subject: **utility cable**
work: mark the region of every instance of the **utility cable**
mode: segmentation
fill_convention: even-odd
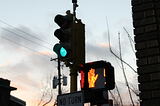
[[[31,86],[30,88],[28,88],[25,86],[21,84],[15,82],[12,82],[13,84],[16,84],[17,86],[23,87],[23,88],[30,90],[34,92],[36,91],[37,92],[37,90],[35,89],[37,87],[33,86],[35,84],[27,83],[26,81],[29,80],[22,77],[19,77],[21,79],[21,81],[24,80],[24,82],[23,83],[26,82],[26,84],[30,85]],[[10,74],[14,76],[13,74],[15,74],[15,73],[8,72],[7,69],[4,69],[4,68],[0,67],[0,70],[2,70],[5,71],[5,74]],[[32,86],[34,89],[31,89]],[[6,71],[9,73],[6,73]],[[32,82],[31,80],[30,82]],[[17,76],[17,75],[14,75]],[[11,76],[10,76],[11,77]],[[20,80],[19,80],[20,81]],[[28,81],[29,82],[29,81]]]
[[[2,71],[0,71],[0,72],[4,71],[2,72],[5,72],[5,74],[9,74],[9,77],[14,76],[18,77],[20,79],[22,79],[18,81],[21,81],[26,82],[28,84],[33,87],[35,87],[35,82],[36,84],[35,80],[33,80],[27,79],[19,75],[12,71],[10,71],[2,67],[0,67],[0,68]]]
[[[32,51],[40,54],[46,57],[49,57],[50,59],[50,56],[43,54],[30,48],[29,48],[26,46],[20,44],[7,38],[3,36],[0,36],[0,37],[9,41],[16,44],[28,49]]]
[[[47,43],[47,44],[52,46],[52,44],[45,41],[34,36],[26,32],[15,27],[1,20],[0,21],[1,22],[17,30],[30,36],[43,42]]]
[[[50,48],[44,46],[33,41],[22,36],[13,32],[6,29],[2,27],[0,27],[2,29],[11,33],[24,39],[36,44],[45,48],[49,49],[50,51]]]

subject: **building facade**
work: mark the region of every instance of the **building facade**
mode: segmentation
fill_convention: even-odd
[[[0,106],[26,106],[26,105],[25,101],[23,101],[15,97],[10,95],[10,92],[14,90],[17,90],[17,88],[13,87],[10,86],[10,81],[6,79],[0,78]]]

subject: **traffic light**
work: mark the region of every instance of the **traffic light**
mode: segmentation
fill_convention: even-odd
[[[65,76],[63,76],[63,86],[67,86],[67,77]]]
[[[70,57],[71,55],[71,44],[72,30],[73,18],[72,13],[71,15],[69,11],[65,12],[68,14],[64,16],[62,15],[58,15],[60,14],[56,15],[56,17],[54,19],[55,23],[57,23],[60,28],[55,30],[54,35],[60,40],[59,43],[55,44],[53,48],[53,51],[59,56],[61,60],[64,60]]]
[[[96,62],[92,62],[84,64],[81,65],[81,89],[84,90],[110,90],[114,89],[115,85],[114,70],[114,69],[109,62],[101,61],[94,61]]]
[[[65,16],[61,15],[57,15],[54,20],[56,21],[54,22],[58,24],[60,28],[55,30],[54,35],[60,40],[59,43],[55,44],[53,48],[53,50],[60,58],[60,60],[65,62],[66,66],[71,66],[70,62],[71,63],[72,61],[72,67],[74,64],[74,67],[79,67],[80,65],[85,63],[85,30],[84,26],[85,26],[81,21],[81,20],[76,18],[73,14],[70,13],[70,11],[66,11],[67,15]]]
[[[56,88],[58,84],[58,80],[57,77],[54,76],[53,79],[53,89],[57,89]]]
[[[85,93],[85,102],[91,102],[93,106],[94,105],[97,105],[104,104],[108,103],[108,90],[110,90],[114,89],[115,85],[114,73],[114,69],[109,62],[103,61],[93,61],[95,62],[86,63],[81,65],[81,71],[80,69],[81,75],[81,91],[82,89]]]

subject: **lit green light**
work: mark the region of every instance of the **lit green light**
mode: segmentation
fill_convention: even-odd
[[[64,57],[67,55],[67,52],[65,48],[61,47],[60,50],[60,54],[63,58]]]
[[[54,45],[53,50],[60,58],[63,58],[67,56],[67,51],[64,47],[63,48],[61,44],[58,43]]]

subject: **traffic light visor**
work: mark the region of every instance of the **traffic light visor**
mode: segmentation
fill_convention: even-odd
[[[62,15],[57,15],[54,20],[61,28],[64,23],[66,21],[64,20]]]
[[[55,30],[54,34],[60,41],[65,42],[69,40],[69,39],[68,35],[61,30],[62,29],[59,29]]]
[[[57,15],[54,20],[61,28],[66,29],[70,27],[72,20],[71,18],[73,18],[68,16],[70,15],[67,16]]]

